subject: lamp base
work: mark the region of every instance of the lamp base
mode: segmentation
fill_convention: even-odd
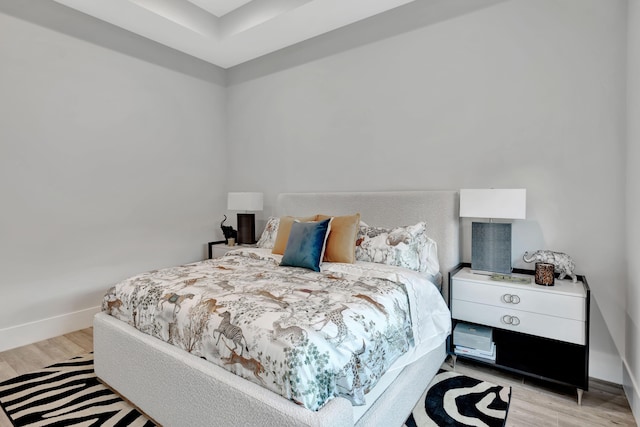
[[[512,270],[511,261],[511,223],[482,223],[472,222],[472,261],[471,270],[476,273],[481,274],[492,274],[497,273],[510,274]]]
[[[237,213],[237,227],[238,225],[237,241],[235,241],[239,244],[256,244],[255,235],[255,214],[251,213]]]

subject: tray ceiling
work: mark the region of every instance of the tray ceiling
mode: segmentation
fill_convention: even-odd
[[[223,68],[228,68],[322,34],[406,4],[415,0],[53,0],[62,4]]]

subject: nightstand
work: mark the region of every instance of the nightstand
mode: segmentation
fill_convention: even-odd
[[[238,249],[239,247],[238,245],[234,246],[229,246],[223,241],[218,241],[214,242],[208,242],[208,253],[209,259],[222,257],[230,250]]]
[[[447,351],[452,355],[455,367],[456,357],[471,359],[479,363],[488,364],[497,368],[556,383],[576,387],[579,405],[584,391],[588,389],[589,323],[590,291],[585,277],[581,275],[575,284],[570,280],[555,280],[555,285],[547,287],[535,284],[532,270],[516,270],[514,276],[531,277],[531,283],[523,284],[492,280],[489,276],[470,273],[469,264],[460,264],[450,275],[449,303],[452,315],[452,328],[459,322],[491,327],[496,348],[495,361],[478,358],[468,355],[456,354],[452,336],[448,338]]]

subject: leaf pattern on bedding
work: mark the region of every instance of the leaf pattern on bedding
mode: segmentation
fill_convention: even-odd
[[[104,311],[146,333],[214,363],[312,410],[317,410],[333,397],[340,396],[350,399],[354,405],[365,404],[365,396],[391,364],[413,344],[408,298],[403,284],[373,277],[360,277],[339,273],[320,273],[293,267],[280,267],[273,258],[250,253],[232,252],[221,258],[139,274],[121,282],[107,292],[101,306]]]

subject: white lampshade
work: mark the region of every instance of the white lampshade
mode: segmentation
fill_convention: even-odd
[[[526,219],[526,189],[460,189],[460,217],[484,218],[499,219]]]
[[[228,204],[227,209],[234,211],[263,211],[263,193],[255,192],[230,192],[228,195]]]

